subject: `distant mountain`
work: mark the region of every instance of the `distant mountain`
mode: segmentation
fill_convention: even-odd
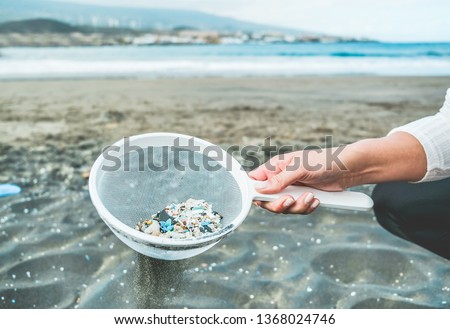
[[[33,33],[65,33],[78,32],[79,29],[68,24],[58,21],[50,19],[28,19],[30,20],[14,21],[8,22],[0,24],[0,33],[20,33],[24,34]]]
[[[0,0],[0,22],[42,18],[53,19],[80,26],[107,27],[116,27],[138,29],[155,29],[162,30],[188,27],[193,29],[204,30],[210,30],[236,32],[234,31],[256,32],[269,31],[287,33],[293,33],[300,36],[302,31],[272,26],[247,22],[197,11],[162,9],[136,8],[110,7],[36,0]],[[309,31],[307,35],[315,35]]]

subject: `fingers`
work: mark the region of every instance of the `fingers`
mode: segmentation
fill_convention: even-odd
[[[281,171],[281,169],[277,164],[278,162],[277,157],[273,157],[267,162],[263,164],[257,168],[249,172],[248,174],[252,179],[260,181],[265,181],[267,180],[274,175]]]
[[[290,170],[289,166],[277,174],[267,180],[260,182],[255,186],[258,192],[268,194],[273,193],[277,193],[281,191],[288,186],[302,179],[302,172],[297,170]]]
[[[296,200],[293,199],[292,196],[287,195],[281,197],[275,201],[269,202],[255,201],[255,204],[267,210],[275,213],[296,214],[309,214],[315,210],[319,206],[320,202],[311,192],[307,192],[302,195]]]
[[[297,199],[295,203],[285,211],[285,213],[296,214],[309,214],[312,212],[319,206],[320,202],[312,193],[308,192],[307,192]]]
[[[299,165],[301,159],[291,153],[288,158],[284,157],[282,159],[278,157],[274,157],[267,163],[261,166],[249,173],[250,177],[258,181],[255,185],[256,190],[260,193],[270,194],[271,193],[278,193],[288,186],[300,180],[304,174]]]
[[[260,181],[266,181],[268,178],[266,171],[265,165],[261,165],[261,166],[253,170],[248,173],[249,177],[250,177],[255,180]]]
[[[287,153],[289,154],[278,155],[273,157],[268,161],[257,168],[248,173],[249,176],[255,180],[262,181],[267,180],[284,170],[286,166],[290,163],[291,159],[295,156],[294,153]]]
[[[289,195],[284,195],[286,196],[281,196],[281,197],[274,201],[268,202],[259,201],[255,201],[256,204],[265,209],[275,213],[282,213],[291,206],[295,203],[295,201],[293,197]]]

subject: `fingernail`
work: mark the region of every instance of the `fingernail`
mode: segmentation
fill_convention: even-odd
[[[320,201],[317,199],[316,199],[311,206],[311,208],[315,208],[319,206],[318,205],[320,204]]]
[[[267,187],[268,187],[269,184],[267,180],[265,181],[256,181],[255,184],[255,188],[259,189],[263,189]]]
[[[293,198],[289,198],[283,203],[283,207],[286,208],[290,207],[295,201]]]
[[[314,198],[314,194],[310,192],[309,192],[305,198],[304,201],[305,204],[309,204],[313,199]]]

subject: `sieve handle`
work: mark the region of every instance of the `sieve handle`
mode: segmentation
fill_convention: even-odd
[[[356,210],[369,211],[373,206],[373,200],[367,195],[363,193],[350,191],[332,192],[324,191],[305,186],[297,186],[291,185],[279,193],[275,194],[262,194],[257,192],[255,188],[255,181],[250,179],[251,186],[250,190],[253,200],[266,201],[274,201],[284,195],[290,195],[296,199],[306,192],[312,192],[320,202],[320,206],[330,208]]]

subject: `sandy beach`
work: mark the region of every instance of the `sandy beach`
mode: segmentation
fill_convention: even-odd
[[[104,147],[126,136],[149,132],[168,131],[196,136],[226,147],[230,145],[261,145],[269,135],[277,145],[293,145],[297,148],[323,144],[325,136],[332,135],[335,144],[350,143],[359,139],[382,136],[394,127],[436,112],[443,103],[446,89],[450,87],[450,77],[337,77],[256,78],[189,78],[141,80],[72,80],[0,81],[0,183],[16,183],[24,189],[20,195],[0,199],[0,308],[179,308],[450,308],[450,262],[421,248],[393,236],[379,227],[372,212],[364,213],[321,209],[308,216],[276,215],[254,208],[245,222],[234,233],[208,252],[192,259],[170,262],[155,260],[138,254],[120,242],[100,219],[90,201],[87,186],[89,169]],[[358,188],[370,194],[371,185]]]
[[[419,78],[369,77],[306,77],[302,78],[209,78],[134,80],[104,80],[1,82],[1,128],[4,133],[3,143],[19,145],[37,144],[72,145],[90,140],[96,143],[110,143],[124,136],[153,131],[172,131],[196,136],[220,144],[235,144],[261,143],[268,135],[278,142],[300,144],[318,143],[327,134],[332,135],[337,143],[348,143],[358,139],[383,135],[395,126],[437,111],[441,105],[450,79],[446,77]]]

